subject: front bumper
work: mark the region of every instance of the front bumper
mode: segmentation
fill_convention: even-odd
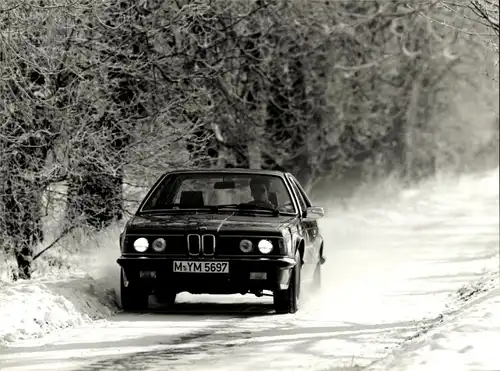
[[[202,260],[185,258],[161,257],[126,257],[122,256],[116,261],[122,268],[127,281],[150,289],[166,289],[178,292],[186,291],[192,293],[225,294],[237,293],[258,292],[265,290],[283,290],[288,288],[292,270],[296,263],[294,259],[288,257],[270,258],[250,258]],[[200,273],[174,272],[173,261],[212,261],[229,263],[229,273]],[[146,274],[142,272],[150,272]]]

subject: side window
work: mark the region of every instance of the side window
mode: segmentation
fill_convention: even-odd
[[[305,191],[298,181],[293,176],[292,178],[295,185],[303,199],[308,208],[312,206],[312,205]]]
[[[297,187],[296,183],[293,178],[289,177],[288,178],[290,181],[292,187],[297,196],[298,200],[299,203],[302,210],[305,210],[307,206],[306,207],[306,203],[301,193],[299,188]]]

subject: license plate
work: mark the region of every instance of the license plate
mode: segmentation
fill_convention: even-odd
[[[229,273],[229,262],[204,261],[173,261],[173,271],[181,273]]]

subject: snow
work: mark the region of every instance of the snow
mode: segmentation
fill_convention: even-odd
[[[327,217],[321,221],[326,243],[327,262],[323,267],[323,288],[319,296],[304,298],[299,313],[292,315],[272,315],[271,298],[236,296],[180,295],[176,309],[171,312],[156,310],[149,314],[117,314],[104,320],[90,321],[91,317],[106,316],[106,310],[113,311],[114,305],[110,291],[115,288],[118,277],[115,265],[116,242],[94,254],[89,275],[50,284],[39,279],[31,283],[12,283],[0,287],[0,336],[10,332],[10,340],[0,352],[0,370],[82,369],[207,370],[281,370],[335,370],[365,367],[369,370],[498,370],[498,352],[493,351],[500,333],[498,304],[499,228],[498,169],[489,172],[464,176],[459,179],[445,178],[426,182],[412,189],[385,188],[340,206],[330,204]],[[58,308],[59,314],[48,319],[55,323],[60,318],[60,325],[46,325],[44,331],[32,326],[33,312],[51,312],[50,307]],[[29,290],[33,300],[16,295]],[[72,327],[63,330],[47,331],[68,325]],[[90,310],[83,303],[92,299]],[[37,305],[45,309],[33,309]]]
[[[380,370],[391,371],[439,371],[447,369],[458,371],[481,370],[497,370],[500,365],[500,353],[498,349],[500,342],[500,287],[498,287],[500,276],[496,274],[491,279],[491,287],[472,304],[464,308],[448,318],[443,318],[443,323],[425,334],[415,341],[410,342],[397,355],[392,355],[370,367],[370,371]]]
[[[113,313],[114,303],[114,295],[105,289],[89,276],[75,276],[74,278],[61,280],[37,279],[25,282],[3,283],[0,292],[0,316],[1,320],[0,331],[0,344],[5,345],[9,342],[29,338],[42,336],[51,331],[70,326],[75,326],[90,322],[93,319],[103,318]]]
[[[38,338],[58,329],[77,326],[110,316],[117,311],[116,296],[119,274],[115,262],[119,254],[117,241],[121,226],[114,226],[92,237],[87,236],[84,231],[77,232],[66,240],[66,244],[72,244],[72,250],[64,246],[50,250],[42,259],[36,261],[33,280],[13,282],[3,275],[0,281],[0,345],[6,346],[13,342],[25,339]],[[94,247],[89,250],[89,245]]]

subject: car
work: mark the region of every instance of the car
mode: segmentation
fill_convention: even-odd
[[[189,169],[169,171],[161,175],[145,196],[134,215],[126,224],[120,236],[121,256],[116,260],[121,269],[120,280],[121,303],[123,311],[139,311],[148,309],[149,296],[154,295],[157,302],[168,306],[174,304],[177,294],[184,292],[195,294],[248,294],[273,296],[273,304],[276,314],[294,313],[298,310],[301,288],[307,288],[314,292],[321,287],[321,266],[325,263],[323,238],[318,225],[318,219],[324,216],[324,208],[313,205],[300,183],[291,173],[281,171],[233,168],[229,169]]]

